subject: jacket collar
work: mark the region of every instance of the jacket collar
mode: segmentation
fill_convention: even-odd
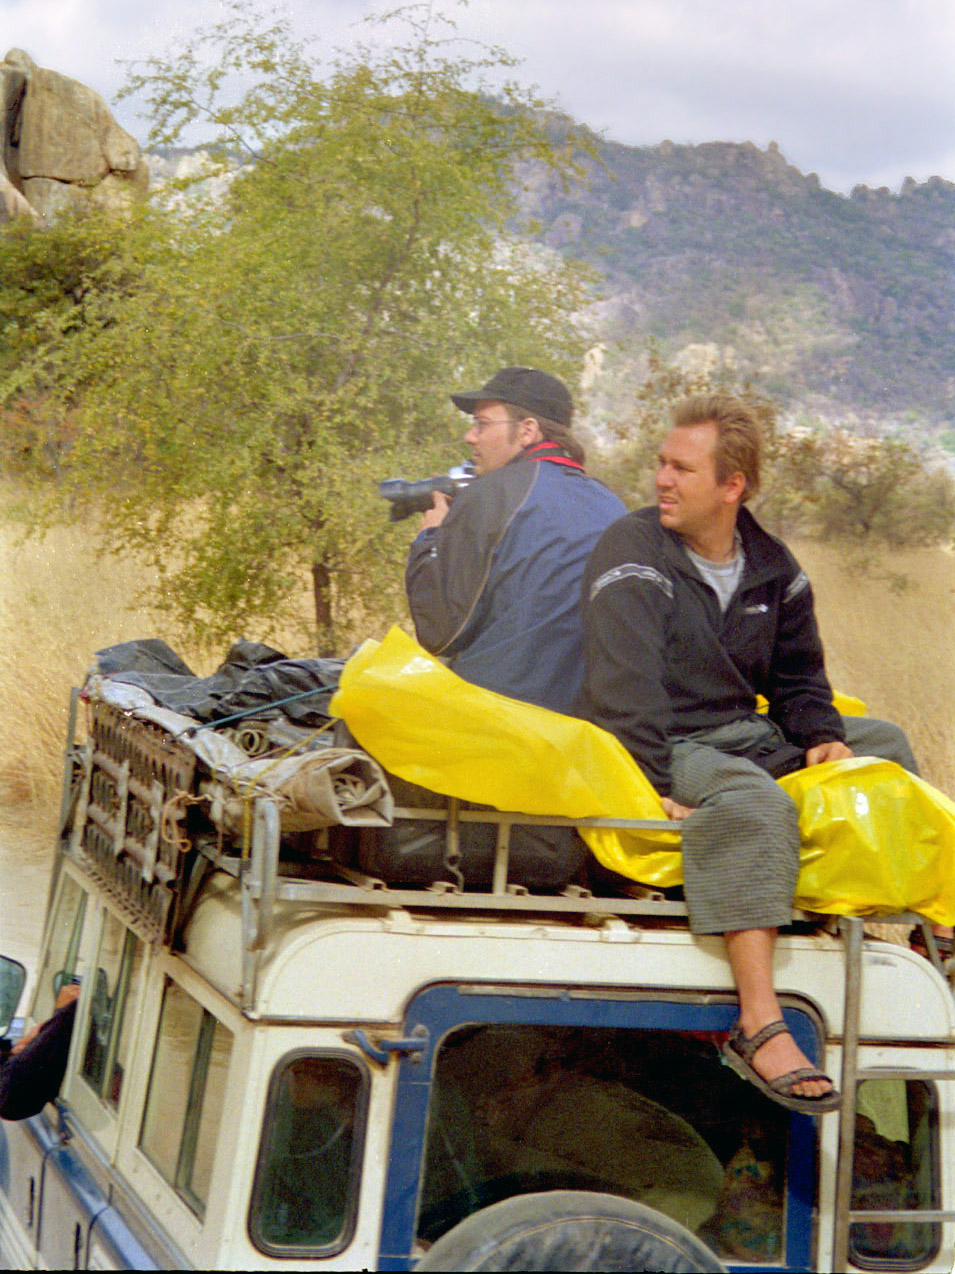
[[[746,587],[786,573],[788,554],[781,542],[764,530],[749,510],[744,505],[739,512],[736,526],[739,533],[745,560],[743,580]],[[646,511],[654,514],[665,546],[665,554],[671,565],[685,573],[698,579],[698,573],[687,552],[681,537],[675,532],[663,527],[659,523],[656,509],[652,507]]]
[[[537,461],[544,461],[583,472],[584,468],[582,464],[570,457],[560,445],[550,441],[544,440],[527,446],[512,462],[523,459]]]

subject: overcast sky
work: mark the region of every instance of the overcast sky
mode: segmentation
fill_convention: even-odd
[[[454,16],[461,33],[499,45],[522,61],[515,75],[557,101],[570,115],[611,139],[633,145],[653,145],[667,138],[677,142],[752,141],[762,147],[775,139],[786,158],[804,173],[815,171],[827,188],[847,193],[857,183],[897,189],[907,175],[922,181],[935,174],[955,181],[955,4],[950,0],[473,0],[462,9],[452,0],[434,0],[435,6]],[[0,0],[5,48],[21,47],[39,64],[73,77],[102,93],[122,124],[142,142],[147,131],[133,104],[114,102],[126,72],[116,61],[164,54],[197,27],[218,20],[225,12],[218,0],[156,0],[149,6],[122,0]],[[395,7],[397,0],[290,0],[277,6],[304,36],[320,36],[319,51],[350,44],[363,13]]]

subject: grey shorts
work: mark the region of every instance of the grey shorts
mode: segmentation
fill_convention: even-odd
[[[682,847],[685,890],[692,931],[702,934],[757,928],[774,928],[790,922],[799,860],[799,831],[796,807],[772,776],[742,753],[755,754],[782,736],[768,718],[755,716],[723,727],[672,740],[671,797],[694,811],[682,824]],[[848,744],[857,755],[871,755],[894,761],[916,774],[916,763],[903,731],[890,723],[868,718],[844,718]]]

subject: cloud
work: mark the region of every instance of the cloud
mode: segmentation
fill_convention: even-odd
[[[535,84],[574,117],[612,139],[635,145],[653,145],[667,137],[675,141],[750,140],[762,146],[775,139],[786,157],[803,171],[816,171],[826,186],[846,191],[859,182],[897,187],[905,176],[955,178],[955,132],[950,88],[955,79],[955,7],[947,0],[613,0],[476,0],[465,6],[444,0],[442,11],[456,22],[462,36],[501,46],[522,61],[513,77]],[[150,9],[123,0],[0,0],[0,15],[9,45],[23,48],[39,63],[84,81],[113,104],[125,74],[116,61],[162,56],[194,30],[228,16],[228,6],[218,0],[164,0]],[[302,36],[315,36],[326,53],[339,44],[354,44],[362,28],[355,23],[364,13],[391,7],[388,0],[292,0],[283,7]],[[137,136],[146,134],[131,105],[116,106],[119,121]]]
[[[817,171],[827,185],[846,190],[859,181],[899,183],[909,173],[921,179],[935,173],[955,177],[955,130],[950,87],[955,79],[955,10],[947,0],[800,0],[796,3],[773,0],[596,0],[581,5],[574,0],[485,0],[473,8],[513,52],[524,55],[529,76],[557,96],[567,112],[626,144],[650,145],[666,137],[676,141],[751,140],[762,146],[775,139],[785,154],[804,171]]]

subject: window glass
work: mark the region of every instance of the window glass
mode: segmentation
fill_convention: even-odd
[[[418,1239],[431,1243],[465,1216],[513,1194],[555,1189],[587,1189],[623,1195],[669,1215],[704,1241],[725,1260],[777,1263],[784,1259],[784,1205],[789,1116],[720,1064],[719,1044],[724,1037],[694,1032],[534,1026],[470,1025],[449,1033],[440,1047],[435,1063],[418,1226]]]
[[[56,997],[61,985],[83,972],[80,954],[80,946],[87,901],[86,894],[72,877],[64,873],[42,966],[39,973],[33,1013],[34,1021],[44,1021],[52,1014]]]
[[[857,1089],[852,1208],[863,1210],[885,1210],[934,1209],[939,1207],[936,1108],[933,1086],[925,1081],[887,1080],[862,1080]],[[940,1227],[933,1223],[874,1222],[853,1224],[850,1228],[850,1243],[853,1262],[863,1267],[910,1269],[933,1258],[940,1244]]]
[[[90,1002],[81,1074],[97,1094],[113,1107],[118,1106],[141,991],[143,952],[141,943],[112,913],[106,913],[93,975],[94,981]]]
[[[202,1018],[202,1007],[174,984],[167,983],[165,991],[140,1144],[149,1159],[169,1182],[175,1182],[179,1150],[188,1103],[192,1069]]]
[[[232,1034],[178,985],[167,980],[139,1145],[154,1166],[201,1218],[207,1204],[227,1073],[231,1057]]]
[[[4,1036],[15,1015],[26,980],[26,969],[24,965],[12,957],[0,955],[0,1036]]]
[[[360,1113],[364,1090],[360,1069],[344,1058],[325,1055],[302,1055],[285,1064],[277,1073],[270,1090],[253,1194],[250,1231],[258,1248],[277,1255],[288,1249],[342,1247],[347,1239],[357,1188]]]
[[[108,1078],[103,1096],[111,1106],[118,1106],[124,1075],[127,1068],[133,1032],[138,1019],[142,986],[142,967],[144,956],[142,944],[130,933],[125,938],[125,955],[114,1013],[116,1023],[114,1031],[115,1049],[109,1059]]]
[[[190,1186],[196,1197],[204,1203],[208,1198],[218,1130],[231,1054],[232,1035],[220,1022],[213,1021],[213,1026],[202,1106],[197,1125],[196,1147]]]

